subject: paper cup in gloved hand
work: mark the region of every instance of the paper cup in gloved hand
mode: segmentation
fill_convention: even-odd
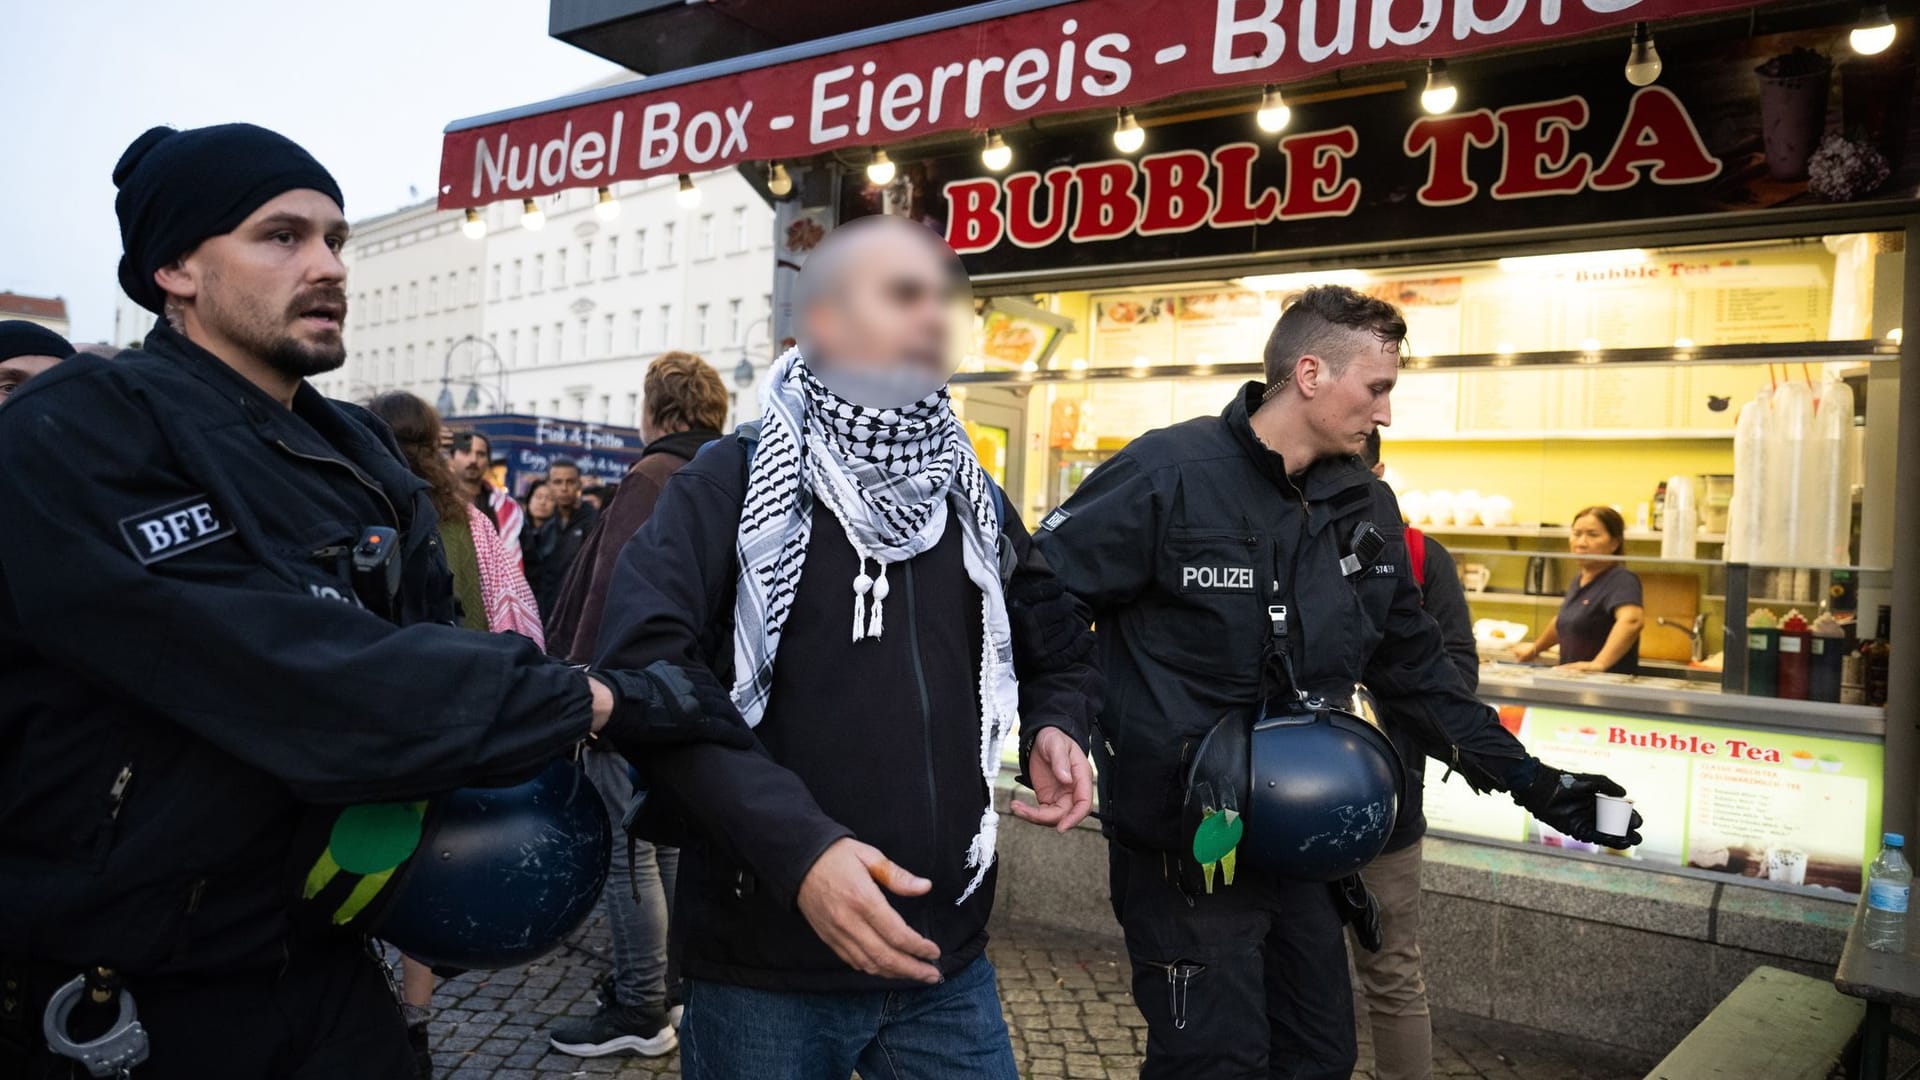
[[[1626,837],[1632,830],[1633,803],[1630,799],[1597,793],[1596,798],[1596,826],[1598,833],[1614,837]]]

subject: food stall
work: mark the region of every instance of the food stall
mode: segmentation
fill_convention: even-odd
[[[1882,826],[1913,829],[1920,667],[1847,665],[1890,607],[1893,639],[1920,636],[1920,581],[1895,555],[1920,540],[1920,476],[1896,465],[1920,450],[1920,381],[1900,377],[1916,358],[1903,339],[1920,177],[1911,22],[1899,20],[1894,47],[1868,56],[1848,47],[1858,4],[1655,0],[1189,3],[1160,0],[1003,0],[723,61],[450,125],[443,150],[441,206],[454,209],[660,175],[736,166],[776,203],[775,341],[786,337],[791,278],[827,228],[866,213],[907,215],[941,232],[966,263],[981,301],[977,349],[954,384],[982,458],[1031,522],[1065,499],[1090,472],[1142,431],[1219,411],[1238,383],[1260,376],[1260,349],[1285,297],[1309,283],[1347,283],[1400,305],[1412,329],[1384,457],[1408,518],[1454,553],[1466,579],[1483,649],[1482,694],[1533,749],[1561,766],[1610,772],[1632,787],[1650,823],[1644,844],[1621,857],[1580,850],[1511,807],[1430,775],[1427,808],[1436,832],[1771,889],[1855,893]],[[1629,522],[1623,559],[1647,586],[1641,674],[1584,676],[1508,662],[1508,648],[1548,625],[1576,568],[1565,539],[1574,512],[1590,504],[1615,506]],[[1814,651],[1841,670],[1807,675]]]
[[[493,414],[458,418],[458,424],[485,435],[492,447],[492,483],[519,498],[534,481],[545,477],[554,460],[571,460],[578,466],[586,485],[619,483],[630,466],[638,459],[645,443],[637,428],[519,414]]]
[[[1629,84],[1615,40],[1551,50],[1464,80],[1454,110],[1431,116],[1408,80],[1351,81],[1323,94],[1291,94],[1284,132],[1260,132],[1254,106],[1173,111],[1149,121],[1140,153],[1117,153],[1107,127],[1087,124],[1021,142],[1013,169],[996,174],[971,150],[904,161],[890,185],[842,184],[838,216],[904,212],[944,230],[985,300],[976,352],[955,384],[983,460],[1036,521],[1140,432],[1219,411],[1243,380],[1260,377],[1260,351],[1287,295],[1311,283],[1347,284],[1399,305],[1411,329],[1383,457],[1408,519],[1453,552],[1465,579],[1485,662],[1480,692],[1533,750],[1568,769],[1609,773],[1633,790],[1650,825],[1623,862],[1770,886],[1855,893],[1878,846],[1887,787],[1885,690],[1869,701],[1858,664],[1840,662],[1876,633],[1875,613],[1893,603],[1900,381],[1909,223],[1920,155],[1905,153],[1913,86],[1911,57],[1840,59],[1848,24],[1814,24],[1769,34],[1694,32],[1651,86]],[[1624,559],[1647,591],[1640,675],[1592,674],[1513,662],[1511,647],[1549,624],[1578,565],[1566,540],[1576,510],[1611,505],[1628,521]],[[1600,856],[1502,800],[1483,799],[1431,770],[1426,805],[1435,832]],[[1810,694],[1804,678],[1777,683],[1782,633],[1760,624],[1792,617],[1838,634],[1819,656],[1834,672]],[[1812,635],[1785,634],[1787,649],[1812,651]]]

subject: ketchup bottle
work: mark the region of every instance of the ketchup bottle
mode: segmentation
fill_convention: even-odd
[[[1780,640],[1777,667],[1777,697],[1784,699],[1807,700],[1809,692],[1809,667],[1811,648],[1811,624],[1795,609],[1780,623]]]

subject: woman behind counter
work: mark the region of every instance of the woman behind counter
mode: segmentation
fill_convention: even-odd
[[[1604,559],[1582,559],[1579,576],[1570,587],[1555,619],[1534,642],[1516,646],[1513,653],[1522,661],[1529,661],[1558,643],[1562,670],[1601,671],[1633,675],[1638,673],[1638,647],[1644,616],[1641,582],[1624,564]],[[1608,506],[1592,506],[1577,512],[1570,532],[1570,551],[1579,556],[1618,556],[1624,553],[1624,522],[1619,512]]]

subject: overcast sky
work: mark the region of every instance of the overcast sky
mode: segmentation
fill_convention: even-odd
[[[561,95],[620,70],[606,62],[547,36],[547,5],[541,0],[331,0],[326,5],[267,0],[87,0],[78,3],[6,2],[0,17],[0,39],[11,46],[0,68],[0,99],[10,106],[0,129],[0,290],[67,298],[76,340],[105,340],[112,328],[119,240],[113,209],[112,166],[129,141],[151,125],[194,126],[245,120],[276,129],[306,146],[338,179],[352,220],[407,204],[411,184],[424,199],[436,186],[441,129],[452,119]]]

